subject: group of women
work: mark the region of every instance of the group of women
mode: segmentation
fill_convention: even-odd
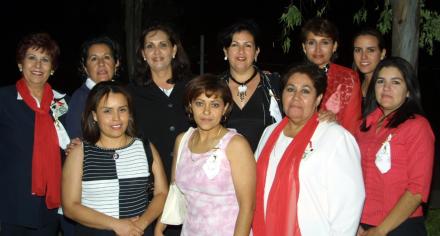
[[[120,64],[118,44],[106,37],[96,38],[83,43],[80,68],[86,81],[73,95],[71,100],[52,89],[47,81],[57,67],[59,47],[48,34],[34,34],[24,37],[17,48],[17,64],[23,76],[14,86],[0,88],[0,187],[7,190],[0,197],[0,235],[57,235],[60,215],[65,235],[233,235],[299,235],[426,235],[421,204],[427,201],[432,173],[434,149],[434,136],[421,108],[419,87],[415,71],[404,59],[393,57],[385,58],[386,51],[380,34],[370,29],[362,31],[353,40],[354,70],[333,63],[339,40],[337,28],[327,20],[315,17],[302,27],[302,46],[307,62],[292,67],[280,78],[277,73],[262,72],[256,65],[261,45],[258,27],[252,22],[239,22],[224,30],[221,42],[229,69],[220,76],[206,74],[192,78],[188,58],[176,33],[167,25],[155,25],[147,28],[139,39],[136,77],[129,86],[125,87],[111,80],[117,77]],[[182,227],[168,226],[159,221],[168,191],[168,183],[175,183],[185,198],[187,212]],[[63,151],[70,141],[69,137],[78,139],[69,145],[67,158]],[[62,206],[63,217],[57,211]]]

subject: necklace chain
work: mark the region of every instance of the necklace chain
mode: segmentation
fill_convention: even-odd
[[[223,128],[223,127],[220,126],[219,130],[216,136],[214,137],[214,141],[219,137],[221,132]],[[193,162],[197,161],[193,157],[193,153],[194,152],[190,151],[190,157]],[[195,138],[194,135],[191,141],[192,147],[196,146],[195,145]],[[215,147],[214,145],[210,145],[210,146],[214,146],[214,147],[210,148],[209,151],[212,150],[218,149],[217,148],[215,144]],[[199,130],[197,130],[197,131],[199,132],[199,136],[200,134]]]
[[[237,89],[238,89],[237,96],[239,96],[241,102],[243,102],[245,98],[247,95],[247,85],[256,75],[258,71],[254,66],[254,71],[251,77],[243,82],[240,82],[235,79],[232,75],[233,74],[229,73],[229,76],[231,80],[235,82],[235,83],[239,85]]]

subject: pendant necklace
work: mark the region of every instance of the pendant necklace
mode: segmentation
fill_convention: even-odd
[[[247,84],[255,77],[257,73],[257,69],[255,68],[254,67],[254,72],[251,77],[243,82],[240,82],[235,79],[229,72],[229,78],[239,85],[237,89],[238,89],[237,97],[238,95],[239,97],[241,102],[243,102],[247,94],[246,95],[247,89]]]

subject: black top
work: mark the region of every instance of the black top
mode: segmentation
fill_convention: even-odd
[[[169,98],[155,83],[151,83],[143,87],[131,84],[127,87],[133,97],[134,109],[134,117],[139,136],[148,139],[157,149],[161,158],[169,181],[170,179],[173,154],[173,148],[177,135],[185,131],[189,128],[189,122],[184,109],[183,102],[184,87],[187,81],[177,81]]]
[[[32,228],[41,228],[58,220],[57,209],[47,209],[45,201],[45,197],[36,196],[31,194],[32,165],[34,134],[35,113],[31,108],[27,106],[23,100],[18,100],[16,87],[14,85],[0,88],[0,187],[1,191],[0,198],[0,222]],[[66,115],[63,115],[58,119],[63,123]]]
[[[69,111],[66,116],[66,129],[68,133],[71,138],[82,137],[81,118],[84,111],[87,97],[91,90],[86,86],[86,82],[74,92],[71,98],[71,102],[69,104]]]
[[[280,111],[282,110],[280,99],[281,86],[280,83],[280,78],[279,74],[275,73],[268,75],[260,71],[260,82],[255,91],[242,109],[239,108],[234,102],[231,113],[226,123],[226,127],[235,129],[247,139],[250,144],[253,151],[255,152],[260,138],[265,128],[266,127],[276,122],[276,121],[270,114],[269,107],[270,109],[270,96],[269,89],[271,89],[277,100]],[[228,83],[229,79],[229,73],[227,72],[220,77]]]

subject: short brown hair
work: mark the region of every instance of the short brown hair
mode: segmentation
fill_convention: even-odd
[[[317,17],[311,19],[307,21],[301,29],[301,39],[303,43],[305,43],[308,33],[312,33],[316,35],[321,36],[330,37],[334,42],[338,42],[339,40],[339,34],[336,26],[331,22],[328,20]]]
[[[86,102],[85,109],[82,116],[82,126],[83,136],[84,140],[90,143],[95,144],[99,140],[100,136],[100,130],[98,126],[93,118],[93,111],[96,112],[97,107],[102,98],[107,99],[110,93],[117,94],[122,94],[126,98],[130,116],[127,129],[125,132],[127,136],[135,137],[136,132],[133,117],[133,106],[132,99],[130,95],[123,87],[123,86],[114,81],[105,81],[97,84],[90,92],[87,98]]]
[[[56,42],[49,34],[45,33],[33,33],[35,34],[30,34],[24,37],[19,43],[17,47],[16,54],[16,60],[18,64],[21,64],[26,55],[27,50],[31,48],[33,49],[40,50],[40,49],[45,53],[47,53],[50,57],[50,59],[54,69],[56,69],[58,65],[58,60],[60,52],[60,48]]]
[[[225,104],[229,104],[228,108],[223,116],[228,117],[232,109],[232,104],[233,102],[231,93],[228,86],[225,81],[212,74],[204,74],[199,76],[198,76],[188,82],[185,89],[184,100],[185,111],[189,114],[191,113],[190,106],[191,102],[195,100],[199,96],[203,93],[208,97],[215,95],[222,99]]]

